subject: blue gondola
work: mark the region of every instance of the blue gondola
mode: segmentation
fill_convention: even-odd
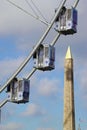
[[[51,70],[55,68],[55,63],[54,65],[55,61],[55,48],[50,45],[46,44],[43,44],[42,46],[42,43],[34,54],[33,57],[34,63],[34,67],[40,70],[44,71]]]
[[[64,35],[68,35],[73,34],[77,32],[77,10],[76,9],[72,7],[72,8],[69,9],[65,8],[61,9],[63,10],[60,14],[55,22],[57,26],[57,28],[60,33]]]
[[[30,81],[26,79],[23,79],[19,80],[16,78],[14,78],[12,82],[8,85],[7,89],[8,97],[8,101],[15,103],[19,103],[17,104],[21,103],[24,103],[29,102],[30,87]]]

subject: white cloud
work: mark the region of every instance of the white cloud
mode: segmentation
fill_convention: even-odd
[[[23,34],[28,32],[31,31],[32,28],[36,27],[37,23],[36,25],[34,21],[33,23],[34,23],[33,27],[31,27],[32,21],[31,17],[27,15],[12,5],[10,4],[6,1],[2,1],[1,4],[1,6],[0,7],[3,7],[1,8],[0,9],[0,15],[2,20],[0,22],[0,29],[1,27],[0,32],[1,35],[8,34]],[[21,6],[24,7],[26,10],[26,5],[24,1],[22,0],[22,1],[21,3],[25,6]],[[17,1],[13,1],[16,3],[17,3]],[[20,3],[19,4],[20,6]]]
[[[1,1],[0,8],[0,19],[1,17],[0,24],[0,35],[9,34],[25,34],[31,32],[31,31],[36,29],[36,28],[38,29],[41,23],[30,16],[29,16],[23,12],[19,9],[18,9],[9,3],[5,0],[3,1]],[[55,2],[52,1],[41,1],[38,0],[35,2],[40,9],[47,18],[47,20],[49,16],[50,17],[49,19],[51,19],[51,18],[53,16],[49,15],[49,13],[51,14],[53,11],[52,9]],[[23,0],[19,1],[15,0],[13,2],[29,12],[29,13],[33,13],[32,11],[25,1]],[[48,8],[49,2],[50,2],[49,11]]]
[[[18,130],[23,128],[22,124],[14,123],[11,122],[5,125],[0,124],[0,126],[1,130]]]
[[[30,16],[27,15],[20,10],[15,7],[9,3],[5,0],[3,0],[2,2],[1,0],[0,9],[0,19],[1,17],[0,24],[0,35],[9,34],[30,34],[28,33],[40,29],[38,28],[42,26],[43,25],[39,22],[36,21],[38,20],[35,20]],[[46,18],[50,20],[52,17],[54,13],[54,10],[59,4],[61,0],[55,0],[55,2],[51,0],[45,1],[47,0],[42,1],[38,0],[36,1],[34,0],[34,1],[36,4],[39,9],[40,7],[40,9]],[[80,1],[78,6],[79,14],[80,14],[79,16],[80,26],[78,27],[82,28],[80,30],[82,33],[83,28],[84,27],[86,33],[85,25],[86,25],[86,12],[85,14],[86,10],[86,1],[84,0],[82,1]],[[17,0],[13,0],[13,2],[25,9],[29,12],[32,13],[31,9],[30,8],[24,0],[19,1]],[[83,26],[83,19],[85,19],[84,21],[85,23]],[[80,34],[84,36],[84,34],[83,33]],[[70,2],[71,4],[72,0]],[[48,8],[49,5],[49,10]],[[83,15],[84,13],[85,15]]]
[[[80,82],[81,88],[86,87],[86,83],[87,83],[87,71],[86,71],[86,67],[87,67],[87,61],[85,59],[81,60],[81,62],[79,66],[79,68],[77,68],[78,73],[77,74],[78,75],[78,78]],[[79,76],[78,74],[80,74]],[[79,69],[79,68],[81,68]]]
[[[84,96],[86,96],[86,100],[87,98],[87,73],[84,68],[83,71],[81,73],[81,77],[79,79],[80,86],[82,91],[80,91],[84,93],[83,97]]]
[[[26,116],[38,116],[46,114],[45,113],[45,112],[39,105],[32,103],[33,104],[29,104],[27,108],[23,114],[21,115]]]
[[[36,36],[36,32],[35,31],[32,33],[28,33],[30,34],[22,37],[20,37],[17,39],[15,45],[16,43],[16,48],[17,50],[25,52],[26,50],[28,52],[33,49],[34,46],[37,39],[39,39],[39,35]],[[39,32],[39,31],[38,30],[38,32]]]
[[[86,72],[87,65],[87,61],[84,59],[81,60],[81,62],[79,58],[79,64],[78,62],[74,65],[77,66],[75,70],[76,71],[75,74],[75,78],[74,78],[77,85],[76,84],[76,88],[77,90],[76,95],[79,101],[82,102],[81,105],[83,108],[84,110],[86,108],[87,110],[87,102],[86,104],[87,100],[87,70]]]
[[[51,128],[39,128],[36,130],[55,130],[57,129]]]
[[[20,57],[16,59],[10,59],[8,58],[1,61],[0,62],[0,80],[4,80],[2,79],[5,78],[9,75],[13,73],[15,69],[17,69],[22,62],[24,58],[22,57]]]
[[[23,36],[23,38],[20,39],[20,37],[16,43],[16,48],[21,51],[25,51],[28,50],[28,52],[31,46],[30,42],[29,44],[30,41],[26,40]]]
[[[55,96],[57,94],[59,90],[58,91],[59,87],[58,88],[59,84],[59,81],[55,79],[49,79],[45,78],[40,81],[38,87],[39,85],[38,90],[39,94],[43,95],[44,96]]]

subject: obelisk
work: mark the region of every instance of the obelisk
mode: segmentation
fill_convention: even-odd
[[[63,126],[63,130],[75,130],[75,114],[74,99],[74,85],[73,70],[73,59],[70,48],[69,46],[68,48],[65,59],[64,72],[64,119]]]

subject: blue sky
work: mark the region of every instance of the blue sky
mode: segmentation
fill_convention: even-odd
[[[74,60],[74,79],[75,101],[76,123],[76,129],[78,128],[79,118],[87,121],[87,70],[86,72],[87,66],[87,60],[86,62],[87,54],[87,18],[86,9],[87,1],[85,0],[81,0],[77,8],[79,17],[78,18],[78,33],[72,36],[61,36],[55,45],[56,49],[56,55],[55,70],[47,72],[36,71],[30,80],[30,103],[20,105],[9,103],[4,106],[2,110],[2,122],[0,125],[0,130],[20,130],[18,129],[25,130],[63,130],[63,106],[64,72],[64,60],[68,45],[72,46],[71,47],[72,53]],[[31,51],[33,47],[39,40],[42,35],[46,29],[45,25],[29,16],[10,4],[5,0],[0,0],[0,85],[3,85],[7,80],[23,61]],[[46,1],[38,0],[33,0],[42,12],[46,18],[49,23],[54,14],[54,10],[59,4],[61,0],[50,0]],[[29,73],[33,66],[33,60],[31,60],[22,72],[17,77],[26,77]],[[17,4],[28,11],[33,13],[29,7],[25,0],[17,1],[19,0],[12,0]],[[50,33],[47,38],[43,41],[49,44],[57,33],[52,29]],[[87,123],[80,123],[82,130],[87,130]],[[0,96],[0,101],[6,98],[6,94],[4,91]],[[71,0],[65,5],[69,6],[73,4],[73,0]]]

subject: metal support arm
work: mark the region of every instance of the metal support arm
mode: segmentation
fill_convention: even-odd
[[[1,104],[0,102],[0,108],[4,106],[8,101],[8,99],[4,100]]]
[[[76,8],[80,0],[76,0],[73,6],[75,8]]]

